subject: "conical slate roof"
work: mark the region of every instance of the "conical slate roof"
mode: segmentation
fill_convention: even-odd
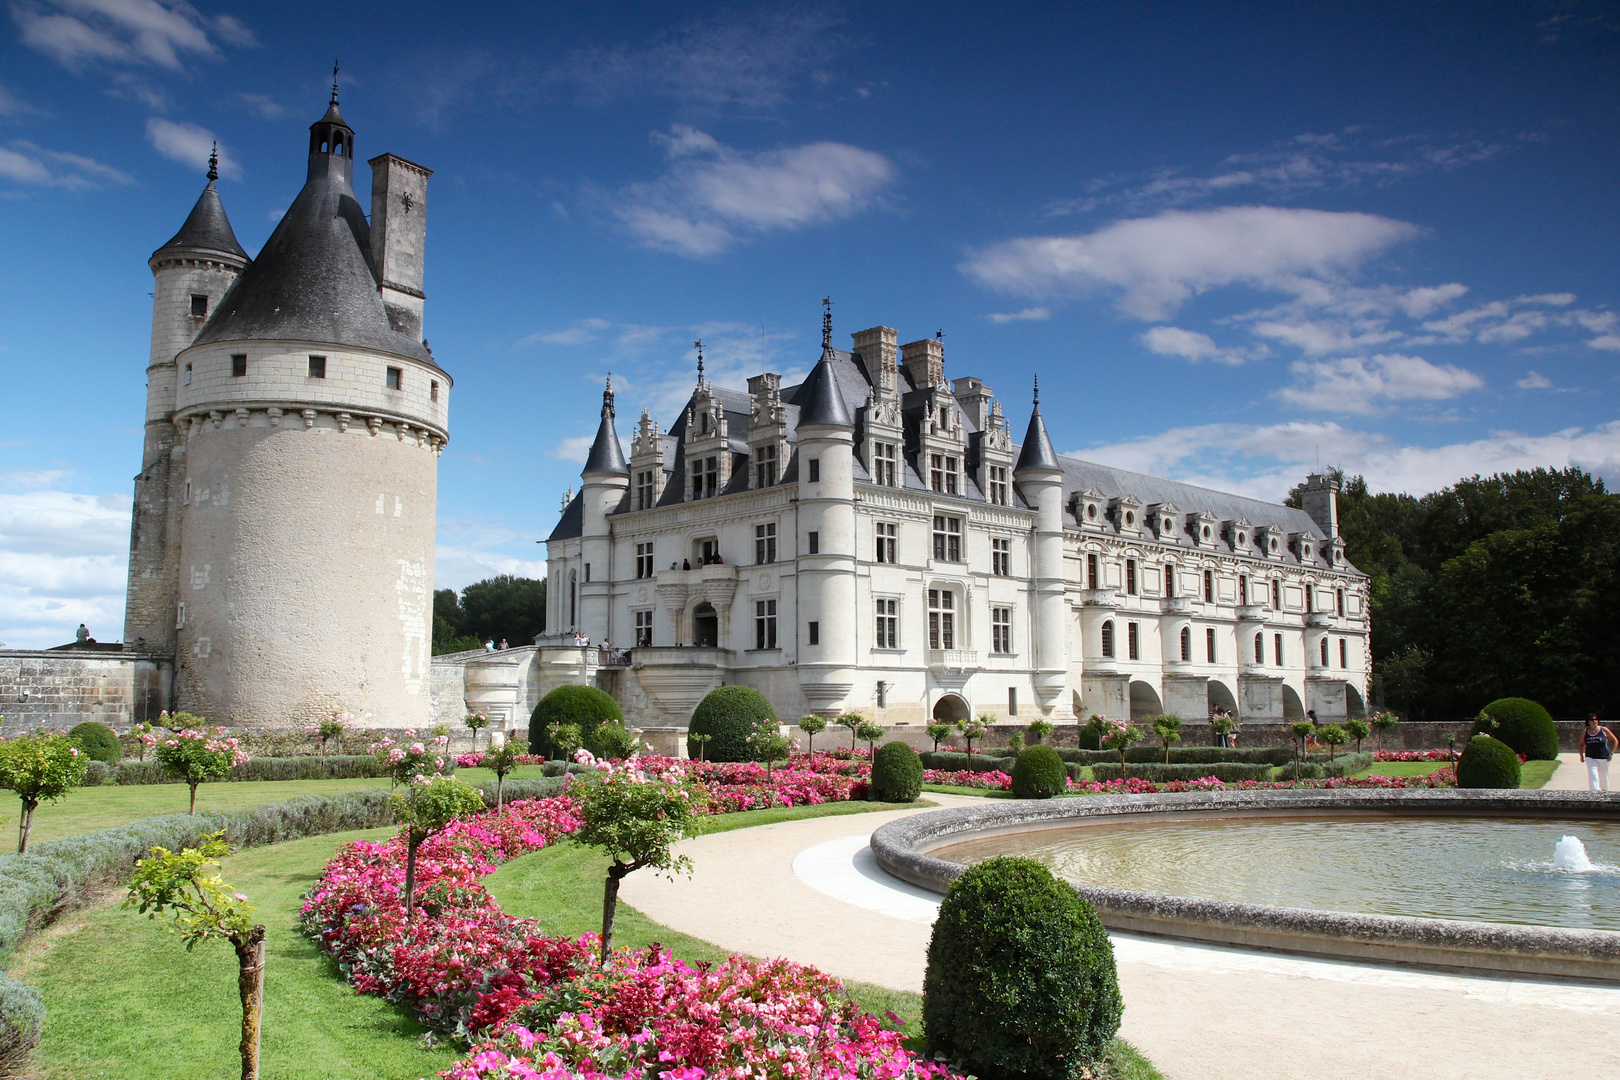
[[[801,386],[795,400],[800,410],[797,426],[823,425],[853,428],[854,422],[841,394],[835,371],[829,360],[829,350],[824,349],[822,357]]]
[[[307,181],[257,256],[222,299],[194,344],[270,339],[352,346],[435,363],[422,343],[392,330],[382,301],[369,250],[369,224],[351,185],[352,157],[317,151],[310,153]],[[326,115],[341,124],[334,104]]]
[[[173,251],[185,250],[222,253],[246,261],[249,257],[237,240],[214,182],[210,179],[178,233],[153,253],[154,259]]]
[[[1054,451],[1042,417],[1039,411],[1037,399],[1015,468],[1015,473],[1027,470],[1042,470],[1061,471],[1061,466]]]
[[[629,476],[629,472],[615,428],[614,395],[610,385],[604,390],[600,424],[581,475],[606,474]]]

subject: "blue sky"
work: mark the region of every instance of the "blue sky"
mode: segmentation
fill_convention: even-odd
[[[540,549],[593,430],[602,377],[612,370],[625,429],[645,405],[667,424],[693,381],[691,341],[704,338],[712,377],[736,387],[763,366],[791,377],[815,361],[822,295],[834,297],[837,338],[881,322],[909,341],[944,330],[948,374],[983,376],[1021,432],[1035,372],[1057,448],[1107,462],[1275,499],[1318,461],[1366,474],[1377,488],[1424,492],[1474,472],[1574,462],[1620,480],[1620,199],[1620,8],[1613,3],[1106,5],[473,5],[294,3],[234,7],[149,0],[8,0],[0,24],[0,350],[9,401],[0,442],[0,638],[15,647],[57,644],[82,620],[103,640],[120,637],[131,478],[138,469],[152,281],[144,260],[177,229],[200,189],[210,140],[223,147],[221,192],[243,246],[255,252],[302,183],[306,127],[323,111],[334,54],[362,158],[389,151],[436,169],[430,188],[426,335],[453,378],[452,439],[440,465],[438,584],[459,587],[495,572],[541,573]]]

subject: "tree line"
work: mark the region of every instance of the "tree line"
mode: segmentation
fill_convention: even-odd
[[[506,641],[513,646],[533,644],[534,637],[545,630],[546,581],[509,575],[500,575],[466,586],[459,594],[453,589],[439,589],[434,592],[433,637],[433,655],[481,648],[485,641]]]
[[[1468,478],[1425,496],[1370,491],[1364,477],[1343,478],[1338,520],[1349,560],[1370,577],[1374,679],[1373,700],[1414,719],[1471,717],[1485,703],[1503,696],[1522,696],[1541,702],[1558,718],[1576,718],[1594,710],[1609,716],[1620,710],[1620,496],[1608,493],[1602,480],[1578,468],[1542,469]],[[1299,488],[1285,501],[1298,508]]]

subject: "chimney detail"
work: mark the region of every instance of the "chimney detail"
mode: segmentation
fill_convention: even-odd
[[[901,346],[902,359],[915,389],[922,389],[930,387],[945,387],[943,352],[943,342],[938,339],[924,339]]]
[[[423,326],[426,189],[431,170],[389,153],[370,160],[372,170],[371,257],[392,329],[413,339],[421,339]]]
[[[1310,474],[1301,489],[1301,508],[1320,528],[1324,536],[1331,540],[1339,536],[1337,513],[1337,493],[1341,487],[1339,479],[1332,475]]]
[[[892,327],[880,326],[857,332],[852,335],[853,351],[859,355],[875,388],[884,396],[892,396],[896,390],[897,372],[897,331]]]

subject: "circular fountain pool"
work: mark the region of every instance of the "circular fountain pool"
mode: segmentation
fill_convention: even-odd
[[[929,851],[937,858],[967,865],[1004,853],[1026,855],[1049,865],[1057,875],[1079,885],[1225,901],[1347,912],[1620,931],[1620,821],[1505,818],[1413,818],[1333,815],[1193,818],[1183,821],[1110,819],[1090,824],[984,836]],[[1559,842],[1568,834],[1585,845],[1579,858],[1575,840]]]

